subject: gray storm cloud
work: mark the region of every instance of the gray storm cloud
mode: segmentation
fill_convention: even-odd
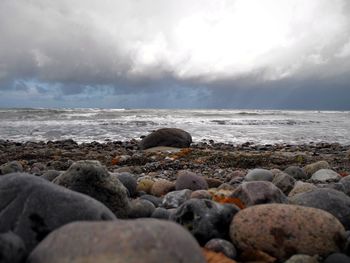
[[[299,86],[290,84],[292,79],[299,83],[305,79],[310,87],[316,87],[311,80],[333,80],[350,72],[350,8],[347,0],[237,0],[233,1],[223,0],[133,0],[129,1],[73,0],[1,0],[0,5],[0,90],[10,89],[19,91],[32,90],[44,94],[58,88],[65,94],[78,94],[87,89],[96,88],[112,89],[114,93],[126,94],[189,86],[195,88],[203,87],[216,93],[221,89],[225,95],[226,90],[250,88],[254,89],[275,86],[268,83],[279,83],[295,87]]]

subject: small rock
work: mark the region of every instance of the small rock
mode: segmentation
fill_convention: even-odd
[[[270,182],[264,181],[255,181],[251,182],[244,182],[231,194],[230,198],[237,198],[242,201],[245,206],[250,206],[259,204],[274,203],[286,203],[288,202],[287,198],[280,189]]]
[[[298,194],[308,192],[318,188],[316,186],[310,183],[306,183],[301,181],[297,181],[294,186],[293,189],[289,192],[288,197],[291,197]]]
[[[202,246],[211,239],[214,238],[220,238],[227,239],[228,235],[229,225],[233,216],[240,210],[236,206],[227,204],[222,205],[213,201],[202,199],[190,199],[177,208],[175,213],[171,215],[170,219],[182,225],[189,230]]]
[[[130,202],[130,209],[128,214],[128,218],[142,218],[151,217],[152,213],[154,212],[155,208],[154,204],[147,200],[143,199],[135,199]]]
[[[287,263],[319,263],[318,259],[317,261],[317,256],[302,255],[298,254],[299,255],[294,255],[286,261],[284,262]]]
[[[310,176],[316,172],[321,169],[330,169],[330,166],[328,162],[324,161],[319,161],[305,166],[303,169],[308,176]]]
[[[23,168],[20,162],[16,161],[12,161],[7,163],[6,163],[0,166],[0,175],[4,175],[6,174],[19,172],[23,172]]]
[[[25,246],[22,239],[18,236],[11,232],[6,232],[8,233],[0,233],[0,262],[3,263],[19,263],[23,262],[26,257],[27,253]]]
[[[151,202],[156,207],[157,207],[161,206],[162,202],[162,198],[147,194],[140,196],[139,199],[143,199]]]
[[[179,206],[190,198],[192,191],[187,189],[182,190],[176,191],[175,191],[167,193],[164,197],[162,203],[162,207],[167,208],[165,209],[175,208],[179,207]]]
[[[163,219],[168,220],[171,214],[170,211],[164,208],[160,207],[159,207],[155,209],[151,216],[153,218]]]
[[[324,263],[349,263],[350,261],[350,257],[347,256],[347,255],[340,253],[334,253],[330,255],[325,259]]]
[[[117,178],[109,174],[106,168],[97,161],[84,160],[73,163],[67,171],[54,179],[54,183],[65,187],[71,190],[86,194],[98,200],[103,203],[120,218],[127,218],[129,207],[129,202],[127,196],[127,190]]]
[[[299,167],[295,166],[289,166],[283,171],[293,177],[294,179],[299,180],[306,180],[310,177],[304,172],[304,170]]]
[[[217,238],[215,238],[210,240],[205,244],[205,248],[216,252],[220,252],[227,256],[228,258],[235,259],[237,255],[237,253],[236,249],[232,243],[226,240]]]
[[[208,200],[212,199],[212,196],[208,190],[196,190],[191,193],[191,197],[189,198],[205,199],[210,199]]]
[[[141,191],[146,193],[149,194],[151,193],[151,190],[153,186],[154,182],[153,180],[145,178],[142,178],[138,181],[137,186],[137,191],[140,192],[141,192]]]
[[[296,181],[293,177],[288,174],[284,172],[281,171],[276,173],[272,182],[272,183],[280,189],[281,189],[284,194],[288,195],[288,194],[293,188]]]
[[[230,236],[234,243],[241,250],[257,249],[267,252],[281,261],[287,259],[294,254],[319,255],[324,256],[330,253],[340,251],[343,247],[345,243],[345,230],[341,223],[332,215],[319,209],[285,204],[267,204],[249,207],[238,212],[233,219],[230,228]]]
[[[344,177],[339,181],[344,187],[344,193],[348,195],[349,197],[350,195],[350,177],[349,175],[345,177]]]
[[[208,187],[209,188],[214,188],[219,187],[222,183],[223,185],[223,181],[222,181],[218,179],[206,177],[203,178],[206,180]]]
[[[178,174],[175,186],[175,189],[178,190],[189,189],[193,191],[198,190],[204,190],[208,189],[208,185],[205,179],[201,176],[189,171],[180,171]]]
[[[341,178],[341,176],[339,174],[332,170],[328,169],[320,169],[311,176],[311,178],[312,182],[319,183],[336,182],[340,180]]]
[[[115,174],[118,179],[125,187],[128,190],[130,198],[131,197],[135,197],[137,192],[137,182],[135,178],[134,178],[132,174],[128,173],[121,173],[119,174]]]
[[[152,186],[151,193],[151,194],[159,197],[165,195],[169,192],[175,189],[175,183],[169,181],[165,179],[161,179],[159,180],[154,182]]]
[[[271,171],[264,169],[257,169],[259,168],[249,171],[248,173],[245,177],[244,180],[248,182],[255,181],[267,181],[271,182],[273,179],[273,175]]]
[[[45,171],[42,175],[41,178],[45,179],[51,182],[57,177],[61,174],[61,172],[56,170],[49,170]]]
[[[163,146],[176,147],[181,148],[185,148],[189,147],[192,142],[192,138],[190,134],[187,132],[183,130],[174,128],[164,128],[155,131],[143,138],[140,144],[141,149],[147,149],[152,147]]]
[[[43,241],[38,245],[28,258],[28,263],[57,263],[68,262],[73,263],[88,262],[111,263],[109,262],[148,263],[181,263],[185,262],[198,263],[206,263],[205,259],[200,248],[194,238],[185,230],[181,226],[169,221],[153,219],[138,219],[134,220],[121,220],[114,222],[78,222],[69,224],[53,232]]]

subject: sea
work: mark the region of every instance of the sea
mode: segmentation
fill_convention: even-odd
[[[22,142],[29,141],[48,141],[72,139],[79,143],[88,142],[94,142],[123,141],[140,138],[159,128],[170,127],[183,129],[191,134],[194,142],[209,141],[228,143],[236,145],[248,142],[255,144],[297,144],[325,142],[330,143],[339,143],[343,145],[350,145],[350,111],[296,111],[274,110],[181,110],[155,109],[98,109],[94,108],[74,109],[46,109],[14,108],[12,109],[0,109],[0,139]]]

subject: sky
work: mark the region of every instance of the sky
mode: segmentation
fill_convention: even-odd
[[[221,108],[350,110],[350,1],[344,0],[126,0],[0,0],[0,107],[159,108]]]

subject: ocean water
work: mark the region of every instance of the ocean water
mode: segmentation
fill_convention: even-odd
[[[350,111],[290,111],[268,110],[192,110],[110,109],[0,109],[0,139],[18,141],[40,141],[72,139],[80,143],[96,141],[100,142],[122,140],[139,139],[141,135],[145,135],[154,130],[165,127],[174,127],[184,129],[192,135],[194,142],[206,140],[236,144],[247,142],[258,144],[272,144],[279,143],[298,144],[314,142],[336,142],[341,144],[350,145]]]

